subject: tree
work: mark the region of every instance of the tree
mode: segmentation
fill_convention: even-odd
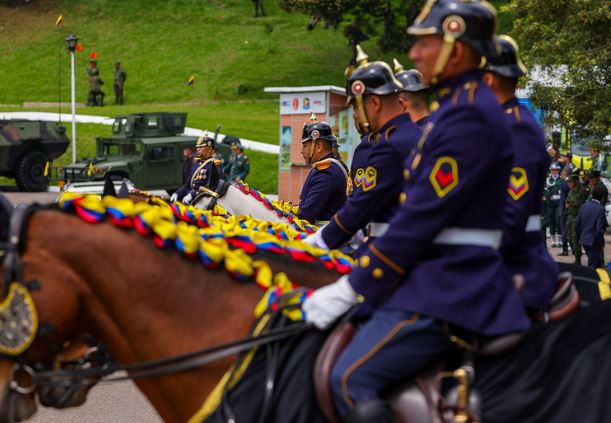
[[[611,41],[609,30],[611,19],[611,11],[607,0],[512,0],[506,8],[513,16],[514,36],[521,48],[523,58],[528,67],[539,69],[547,73],[555,73],[560,83],[555,86],[538,81],[531,81],[533,102],[544,109],[550,111],[552,122],[591,133],[610,134],[609,112],[611,104]]]
[[[310,15],[309,29],[313,30],[321,20],[324,24],[325,29],[331,27],[336,30],[342,22],[346,22],[343,28],[343,33],[353,50],[357,44],[374,37],[381,52],[407,52],[411,46],[413,39],[406,34],[406,29],[418,13],[420,4],[420,0],[280,0],[281,7],[290,12],[302,12]]]

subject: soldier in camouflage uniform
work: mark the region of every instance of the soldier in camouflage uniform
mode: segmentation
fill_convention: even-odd
[[[552,247],[557,247],[561,246],[560,231],[560,212],[559,208],[560,196],[560,187],[561,179],[559,174],[560,172],[560,165],[557,163],[553,163],[550,167],[550,174],[546,180],[544,193],[546,198],[546,212],[548,215],[548,222],[552,243]]]
[[[238,142],[232,143],[231,147],[232,153],[227,164],[223,166],[223,171],[228,177],[231,182],[237,182],[246,178],[250,169],[250,165],[248,157],[243,154],[244,147]]]
[[[581,264],[582,251],[578,236],[576,235],[575,226],[576,219],[581,206],[587,199],[589,194],[587,189],[583,188],[579,183],[579,179],[577,175],[570,175],[568,181],[570,190],[567,196],[566,204],[567,212],[567,232],[569,243],[575,257],[575,264]]]
[[[103,106],[105,94],[101,88],[104,83],[101,79],[95,61],[92,61],[92,65],[88,71],[89,79],[88,101],[87,106]]]
[[[126,72],[121,68],[121,64],[118,60],[115,64],[114,81],[113,85],[115,96],[115,103],[118,105],[122,105],[124,101],[123,95],[124,85],[126,78]]]

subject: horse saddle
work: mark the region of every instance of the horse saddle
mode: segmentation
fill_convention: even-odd
[[[413,378],[393,388],[384,398],[392,408],[397,422],[402,423],[441,423],[454,420],[453,405],[447,403],[441,395],[442,373],[445,367],[442,360],[428,367]],[[336,327],[328,337],[318,355],[314,368],[314,386],[318,403],[326,419],[332,423],[337,423],[341,421],[336,412],[330,388],[330,374],[335,363],[354,335],[356,330],[352,323],[342,323]],[[546,313],[547,321],[560,320],[576,311],[579,304],[579,295],[572,282],[571,273],[565,272],[560,275],[555,294]],[[516,348],[524,338],[527,332],[520,332],[494,337],[478,337],[474,350],[475,356],[488,357],[498,355]],[[466,410],[472,417],[465,421],[473,421],[477,419],[472,411]]]

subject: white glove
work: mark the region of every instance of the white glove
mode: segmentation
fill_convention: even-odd
[[[365,236],[363,232],[363,230],[358,230],[351,239],[347,241],[347,245],[352,249],[355,250],[363,243]]]
[[[177,201],[178,200],[178,196],[177,193],[174,193],[170,198],[170,202],[173,203]]]
[[[192,193],[188,193],[188,194],[184,196],[182,200],[183,204],[188,205],[191,203],[192,199],[193,198]]]
[[[334,283],[319,289],[312,293],[306,300],[302,306],[302,309],[305,313],[306,321],[313,324],[318,328],[322,330],[326,329],[337,319],[345,313],[354,305],[358,303],[358,296],[348,281],[348,275],[344,275]]]
[[[326,250],[329,250],[329,248],[325,242],[322,236],[322,232],[324,228],[325,227],[322,227],[312,234],[311,234],[304,239],[303,242],[310,245],[311,246],[319,248]]]

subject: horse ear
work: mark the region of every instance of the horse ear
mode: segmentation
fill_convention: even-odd
[[[117,197],[117,194],[112,180],[110,177],[106,177],[102,194],[102,196],[110,196]]]
[[[0,193],[0,241],[5,241],[8,237],[8,230],[10,218],[13,210],[13,207],[9,201]]]
[[[117,196],[119,197],[117,198],[128,198],[129,196],[129,190],[125,181],[123,182],[122,182]]]

